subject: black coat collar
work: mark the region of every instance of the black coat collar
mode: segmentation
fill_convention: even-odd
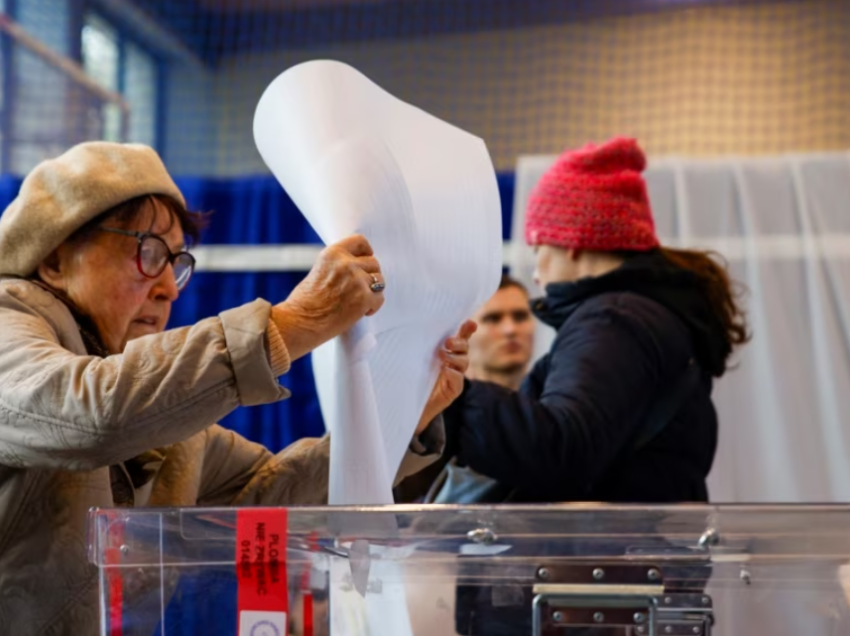
[[[573,282],[552,283],[546,286],[546,295],[531,302],[531,310],[544,323],[559,330],[581,304],[591,298],[604,294],[627,292],[646,297],[660,304],[678,316],[687,326],[691,332],[697,357],[702,366],[716,376],[721,375],[731,348],[726,337],[725,330],[713,310],[701,288],[700,282],[692,272],[679,268],[668,261],[658,249],[647,253],[629,256],[623,265],[615,270],[599,277],[586,278]]]

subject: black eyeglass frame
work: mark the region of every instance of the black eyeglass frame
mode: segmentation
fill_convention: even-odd
[[[165,241],[159,236],[151,232],[141,232],[108,227],[98,226],[99,230],[122,235],[137,238],[137,243],[136,262],[138,271],[144,276],[151,279],[156,278],[162,274],[168,264],[174,265],[175,261],[181,257],[186,257],[190,258],[189,274],[182,283],[176,280],[178,290],[181,291],[186,287],[194,272],[196,260],[192,254],[185,249],[177,252],[172,252]],[[155,274],[150,274],[144,271],[142,264],[142,245],[144,241],[149,239],[153,239],[158,241],[163,245],[168,256],[159,271]]]

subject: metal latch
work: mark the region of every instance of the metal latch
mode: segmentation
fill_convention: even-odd
[[[682,586],[680,579],[677,585],[665,584],[663,571],[655,565],[643,563],[593,563],[595,564],[540,565],[536,572],[536,582],[533,588],[533,636],[564,636],[567,629],[577,627],[592,628],[582,632],[591,635],[594,627],[604,628],[606,634],[615,633],[625,636],[710,636],[714,619],[712,598],[701,592],[700,585]]]

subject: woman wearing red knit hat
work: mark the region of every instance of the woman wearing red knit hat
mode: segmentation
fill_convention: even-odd
[[[708,501],[706,481],[714,457],[717,437],[717,419],[711,396],[713,378],[722,376],[733,348],[748,340],[746,325],[726,270],[706,253],[661,248],[656,235],[644,178],[645,156],[633,139],[617,138],[598,146],[592,145],[561,155],[532,192],[526,215],[526,240],[537,249],[537,279],[547,295],[531,304],[535,315],[558,331],[550,352],[538,362],[517,393],[485,382],[468,381],[460,399],[444,414],[449,432],[448,454],[455,453],[469,473],[456,472],[443,486],[437,500],[460,502],[523,502],[590,501],[655,503]]]

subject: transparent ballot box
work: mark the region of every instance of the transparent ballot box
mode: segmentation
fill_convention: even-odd
[[[90,556],[100,572],[101,633],[108,636],[215,634],[247,636],[320,635],[445,635],[650,636],[654,635],[789,636],[850,636],[850,611],[845,587],[850,588],[850,506],[618,506],[576,505],[469,507],[441,506],[405,506],[362,508],[125,509],[92,511]]]

